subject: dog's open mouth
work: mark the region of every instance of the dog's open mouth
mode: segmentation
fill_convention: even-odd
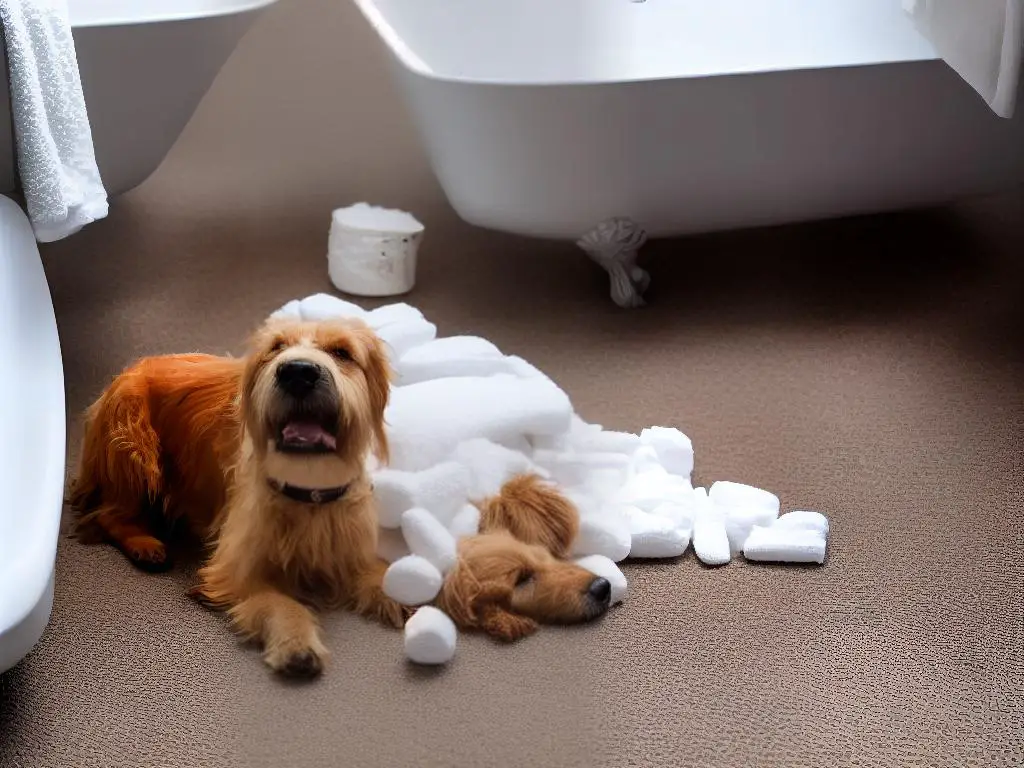
[[[303,453],[322,453],[335,451],[337,446],[336,437],[330,430],[320,423],[309,421],[289,421],[281,428],[277,441],[277,449],[282,452]]]

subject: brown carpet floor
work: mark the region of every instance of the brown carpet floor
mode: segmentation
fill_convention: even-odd
[[[938,212],[913,213],[656,243],[650,249],[652,307],[628,314],[610,305],[603,276],[569,245],[535,243],[473,231],[439,214],[424,247],[420,285],[410,298],[446,333],[479,333],[547,370],[566,388],[584,417],[618,429],[677,424],[695,440],[699,480],[737,479],[775,490],[786,507],[823,509],[833,520],[830,556],[823,568],[730,566],[708,570],[693,559],[628,565],[630,600],[594,626],[546,631],[510,648],[463,636],[455,662],[440,671],[419,671],[403,663],[400,635],[343,614],[327,620],[333,662],[323,680],[306,686],[281,684],[227,632],[221,618],[198,609],[184,597],[188,568],[157,576],[139,574],[111,549],[60,541],[53,619],[39,647],[0,680],[0,765],[10,768],[69,766],[516,766],[1007,766],[1024,764],[1024,536],[1024,269],[1018,200]],[[64,348],[73,459],[80,430],[79,412],[122,365],[141,353],[236,350],[245,332],[287,299],[326,289],[323,222],[191,218],[133,194],[106,221],[45,252]]]

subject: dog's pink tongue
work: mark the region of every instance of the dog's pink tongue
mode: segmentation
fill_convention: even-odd
[[[285,442],[304,444],[321,444],[332,450],[336,448],[336,438],[316,423],[292,422],[286,425],[282,431],[282,437]]]

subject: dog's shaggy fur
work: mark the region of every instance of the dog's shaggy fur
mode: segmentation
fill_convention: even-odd
[[[158,523],[181,523],[212,547],[192,594],[204,604],[227,611],[236,632],[263,645],[265,662],[276,671],[302,676],[319,674],[327,655],[313,610],[344,606],[393,626],[401,626],[410,610],[383,594],[382,583],[387,564],[377,557],[377,521],[367,467],[371,457],[384,464],[389,456],[384,420],[392,376],[380,338],[359,321],[313,323],[270,321],[251,338],[248,354],[240,359],[193,354],[146,358],[125,369],[87,411],[81,461],[69,502],[79,514],[78,531],[83,540],[110,540],[141,568],[160,569],[170,562]],[[592,574],[564,560],[578,529],[578,512],[558,491],[533,476],[510,480],[498,496],[481,501],[481,535],[460,542],[459,559],[438,601],[461,627],[481,629],[505,640],[528,634],[540,622],[570,623],[594,617],[608,606]],[[284,489],[344,490],[338,497],[295,500]]]

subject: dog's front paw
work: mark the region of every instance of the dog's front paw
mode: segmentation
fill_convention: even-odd
[[[299,644],[288,643],[269,650],[264,655],[264,660],[271,669],[285,677],[297,679],[312,679],[317,677],[322,673],[326,659],[327,653],[325,648]]]
[[[483,628],[490,636],[505,642],[512,642],[528,636],[537,631],[539,625],[534,620],[504,611],[496,611],[486,617],[482,624]]]
[[[137,567],[149,571],[161,571],[170,567],[165,545],[158,539],[149,535],[137,535],[126,538],[121,544],[122,550]]]

